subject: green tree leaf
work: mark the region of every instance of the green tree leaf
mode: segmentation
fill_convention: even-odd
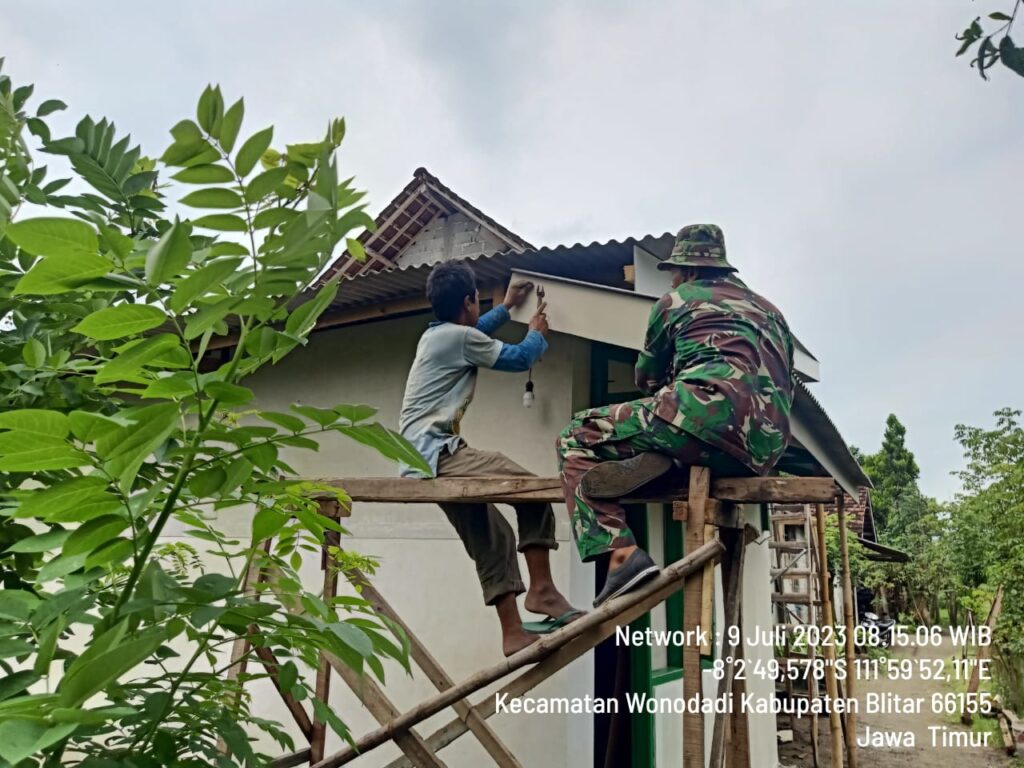
[[[67,415],[56,411],[37,409],[22,409],[4,412],[0,412],[0,429],[17,430],[21,432],[63,439],[70,432],[70,425]]]
[[[243,201],[238,193],[230,189],[219,187],[209,187],[211,188],[200,189],[186,195],[179,201],[184,205],[199,208],[230,209],[236,209],[242,207]]]
[[[181,281],[167,303],[169,308],[174,312],[179,313],[188,308],[194,300],[205,295],[215,286],[219,286],[229,277],[237,271],[241,263],[240,259],[230,258],[210,262]]]
[[[162,444],[175,428],[179,415],[178,406],[172,403],[165,403],[141,408],[132,414],[137,423],[133,426],[109,433],[96,441],[96,453],[105,460],[105,468],[110,475],[117,477],[124,488],[129,487],[142,464],[156,448]]]
[[[129,521],[121,516],[113,515],[108,515],[91,519],[73,531],[64,544],[62,552],[67,556],[71,556],[86,552],[91,552],[100,546],[109,542],[129,526]]]
[[[0,757],[4,758],[9,764],[14,765],[38,753],[73,733],[78,726],[74,724],[63,724],[50,726],[39,720],[17,719],[9,719],[0,723]]]
[[[104,478],[96,476],[87,476],[69,479],[47,488],[32,491],[20,501],[17,517],[42,517],[46,513],[55,514],[91,502],[117,499],[105,491],[109,483]]]
[[[126,426],[125,420],[89,411],[72,411],[68,416],[74,436],[83,442],[90,443],[107,433],[120,428]],[[115,376],[112,381],[118,380],[120,376]]]
[[[198,165],[185,168],[172,176],[174,180],[192,184],[214,184],[234,181],[234,175],[230,169],[223,165],[211,164]]]
[[[159,308],[147,305],[135,304],[123,304],[105,308],[90,314],[70,330],[93,339],[102,340],[111,340],[141,333],[160,326],[167,318]]]
[[[59,616],[40,634],[36,657],[33,667],[34,672],[38,675],[45,676],[49,674],[50,665],[54,657],[58,642],[65,627],[65,620],[63,616]]]
[[[116,643],[108,649],[95,643],[70,664],[60,682],[57,691],[63,704],[68,707],[80,706],[97,693],[151,656],[168,639],[168,633],[163,626],[141,632],[133,639]]]
[[[96,384],[102,384],[124,380],[134,375],[150,362],[157,360],[169,350],[174,349],[183,349],[178,338],[171,334],[161,334],[156,336],[150,337],[126,346],[120,354],[101,366],[95,376]]]
[[[342,418],[353,424],[369,419],[377,413],[378,409],[371,406],[363,405],[350,405],[343,404],[334,407],[334,411]]]
[[[253,519],[252,528],[252,535],[254,543],[260,543],[274,536],[288,523],[289,517],[286,515],[270,508],[261,508],[256,514]]]
[[[5,551],[11,553],[37,553],[46,552],[60,547],[72,532],[67,530],[57,529],[18,540]]]
[[[50,295],[64,293],[110,272],[113,266],[107,258],[95,253],[81,253],[70,255],[51,255],[38,260],[26,274],[19,280],[14,289],[14,295]]]
[[[71,257],[95,255],[98,250],[98,239],[95,229],[84,222],[75,219],[42,217],[12,223],[7,228],[5,233],[8,238],[26,252],[34,255]]]
[[[261,411],[259,415],[265,420],[283,427],[292,432],[299,432],[305,430],[305,422],[298,418],[289,414],[271,411]]]
[[[197,338],[232,313],[242,301],[242,297],[230,296],[220,301],[202,307],[194,314],[190,315],[186,323],[184,333],[185,338],[190,340]]]
[[[303,339],[313,330],[320,315],[329,307],[336,297],[338,289],[338,281],[336,278],[323,285],[314,298],[306,302],[291,312],[285,324],[285,332],[296,339]]]
[[[190,228],[187,224],[176,221],[150,249],[146,257],[145,268],[145,275],[147,282],[151,285],[159,285],[166,282],[180,273],[188,264],[192,255],[191,243],[189,239]]]
[[[372,642],[368,636],[356,626],[346,621],[342,621],[329,625],[329,629],[347,646],[351,648],[364,658],[368,658],[373,656],[374,651]]]
[[[230,153],[232,150],[243,120],[244,112],[244,101],[240,99],[225,112],[220,131],[219,142],[221,146],[226,153]]]
[[[244,219],[234,214],[212,214],[193,219],[193,224],[197,227],[218,231],[235,232],[243,232],[247,231],[248,227]]]
[[[239,176],[244,178],[251,172],[262,155],[270,146],[273,136],[273,127],[271,126],[256,133],[244,142],[240,148],[236,157],[235,168]]]
[[[340,432],[355,440],[376,450],[384,457],[406,465],[428,476],[433,476],[433,472],[425,460],[407,440],[397,433],[390,430],[377,423],[348,426],[342,426],[335,428]]]
[[[200,126],[216,139],[220,126],[224,113],[224,103],[220,88],[208,85],[201,95],[197,107],[197,119]]]
[[[57,111],[65,110],[67,106],[63,101],[56,99],[50,99],[41,103],[36,112],[36,117],[43,117]]]
[[[283,184],[288,175],[288,170],[284,166],[268,170],[255,176],[245,188],[245,201],[252,203],[262,199]]]

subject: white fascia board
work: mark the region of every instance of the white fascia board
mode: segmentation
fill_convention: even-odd
[[[554,331],[641,351],[652,304],[665,292],[648,294],[520,270],[512,270],[513,279],[527,279],[544,288],[549,326]],[[797,340],[795,346],[794,369],[804,381],[819,381],[819,363]],[[528,324],[537,302],[531,298],[523,306],[512,310],[512,320]]]
[[[512,280],[529,280],[543,289],[549,326],[552,331],[638,351],[642,350],[649,315],[656,298],[625,290],[521,270],[512,270]],[[833,433],[834,427],[820,427],[814,431],[803,415],[805,411],[812,417],[820,410],[822,419],[815,419],[815,423],[829,423],[819,405],[802,402],[806,397],[798,385],[796,395],[800,403],[794,405],[792,420],[793,437],[853,496],[858,495],[857,483],[830,455],[827,444],[845,444],[838,434],[816,434],[821,428]],[[815,380],[817,361],[805,352],[794,361],[797,372],[806,379]],[[538,304],[534,294],[523,305],[512,310],[511,317],[515,322],[528,323]],[[801,368],[797,361],[807,366],[810,360],[816,365],[810,370]]]
[[[801,343],[799,339],[794,336],[794,368],[801,376],[805,382],[815,382],[820,381],[820,363],[810,352],[805,345]]]

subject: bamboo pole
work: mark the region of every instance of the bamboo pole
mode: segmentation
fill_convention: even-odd
[[[665,569],[654,579],[635,591],[609,601],[599,608],[511,656],[498,664],[478,672],[449,689],[423,701],[397,718],[360,738],[351,746],[314,764],[312,768],[336,768],[362,755],[445,708],[518,669],[542,660],[599,625],[611,623],[616,625],[626,618],[632,608],[656,597],[655,604],[662,601],[679,590],[681,581],[723,551],[722,545],[716,540],[706,544]]]
[[[988,656],[990,649],[990,645],[979,645],[975,664],[972,670],[972,674],[967,687],[967,694],[977,693],[980,683],[981,664]],[[986,621],[986,625],[989,630],[993,629],[1001,611],[1003,596],[1003,590],[1001,585],[997,591]],[[971,725],[973,721],[973,716],[969,709],[965,709],[961,717],[961,722],[965,725]]]
[[[722,562],[723,574],[724,609],[724,623],[723,632],[728,632],[728,628],[735,627],[740,628],[740,609],[742,597],[742,586],[745,539],[743,531],[723,529],[718,534],[727,550]],[[732,726],[732,718],[724,712],[718,712],[714,720],[709,768],[723,768],[726,749],[726,728]],[[726,658],[725,673],[719,683],[718,694],[719,700],[723,700],[731,694],[736,664],[742,645],[730,643],[723,650],[723,654]]]
[[[839,539],[843,577],[843,609],[846,635],[845,654],[847,673],[845,685],[847,697],[852,700],[856,697],[855,683],[856,681],[854,636],[855,632],[854,603],[847,531],[847,520],[843,493],[837,497],[837,512],[839,528]],[[857,768],[858,762],[856,735],[856,708],[852,708],[846,715],[846,756],[850,768]]]
[[[820,626],[821,609],[820,602],[820,578],[815,584],[813,575],[820,569],[820,558],[817,553],[817,547],[812,548],[816,535],[812,533],[812,524],[816,532],[816,525],[813,521],[809,505],[805,505],[805,537],[808,548],[807,552],[808,570],[809,576],[807,580],[809,593],[813,595],[816,588],[819,593],[819,602],[817,606],[811,605],[808,612],[809,623],[816,626]],[[812,709],[810,716],[810,737],[812,764],[812,768],[820,768],[820,759],[819,740],[820,732],[818,714]],[[814,644],[808,644],[807,655],[809,659],[807,681],[809,702],[817,701],[819,695],[819,686],[817,678],[809,672],[815,668],[816,650]]]
[[[410,655],[439,692],[453,687],[455,683],[417,636],[360,570],[354,568],[347,571],[346,576],[362,597],[370,602],[376,612],[392,620],[406,633],[410,647]],[[522,768],[521,763],[484,720],[471,707],[467,700],[456,701],[452,706],[459,717],[476,737],[480,744],[499,768]],[[321,754],[316,760],[323,759]]]
[[[825,505],[819,502],[816,507],[818,549],[819,553],[819,576],[821,592],[822,614],[822,626],[835,626],[829,584],[826,539]],[[838,711],[832,705],[829,716],[831,735],[831,765],[835,768],[842,768],[844,763],[843,755],[844,743],[841,723]],[[830,702],[834,703],[838,697],[838,687],[835,668],[836,656],[834,644],[829,643],[823,646],[826,689]]]
[[[326,531],[322,554],[322,565],[324,572],[323,601],[329,606],[336,596],[338,576],[333,557],[329,555],[329,546],[337,546],[339,538],[336,531]],[[315,697],[330,707],[330,698],[331,667],[326,654],[322,653],[320,655],[315,685]],[[325,756],[326,736],[327,732],[326,723],[318,718],[314,709],[313,729],[310,741],[311,756],[309,762],[316,762]]]
[[[685,548],[687,552],[696,551],[705,543],[705,505],[708,500],[710,484],[710,470],[706,467],[692,466],[689,473],[688,494],[688,509],[684,533]],[[682,715],[683,741],[682,764],[688,766],[705,766],[705,721],[702,712],[695,713],[687,711]],[[704,620],[704,590],[707,575],[706,570],[686,581],[684,588],[684,601],[683,610],[684,630],[696,627]],[[701,660],[701,647],[689,642],[683,649],[683,676],[684,698],[688,701],[703,698]],[[701,631],[710,632],[711,626],[701,626]]]
[[[615,633],[619,626],[629,624],[659,604],[669,592],[666,590],[652,595],[612,619],[606,621],[563,646],[531,668],[506,684],[496,694],[487,696],[472,708],[472,712],[485,720],[495,714],[498,697],[507,695],[510,699],[520,697],[541,683]],[[426,741],[436,752],[451,743],[468,730],[466,723],[459,716],[429,736]],[[385,768],[414,768],[409,760],[403,756],[389,763]],[[738,700],[743,695],[734,693],[734,698]]]

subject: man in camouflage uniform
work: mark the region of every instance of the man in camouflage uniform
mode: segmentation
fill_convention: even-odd
[[[716,225],[688,225],[679,232],[671,255],[658,269],[671,270],[673,290],[658,301],[650,315],[645,344],[635,369],[637,388],[652,396],[631,402],[580,412],[557,441],[563,485],[579,553],[585,562],[611,552],[609,582],[595,604],[630,590],[658,571],[646,553],[638,549],[618,499],[668,470],[674,464],[708,466],[715,474],[767,474],[785,451],[790,438],[789,419],[793,393],[792,369],[793,341],[784,317],[770,302],[748,289],[725,258],[724,237]]]

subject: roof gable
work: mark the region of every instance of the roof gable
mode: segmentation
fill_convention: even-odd
[[[417,168],[411,181],[375,218],[375,231],[365,231],[358,239],[366,254],[366,260],[358,260],[347,251],[341,254],[322,276],[323,281],[341,272],[347,277],[354,277],[395,267],[434,262],[471,255],[489,255],[502,251],[521,252],[534,249],[529,243],[488,216],[446,186],[424,168]]]

